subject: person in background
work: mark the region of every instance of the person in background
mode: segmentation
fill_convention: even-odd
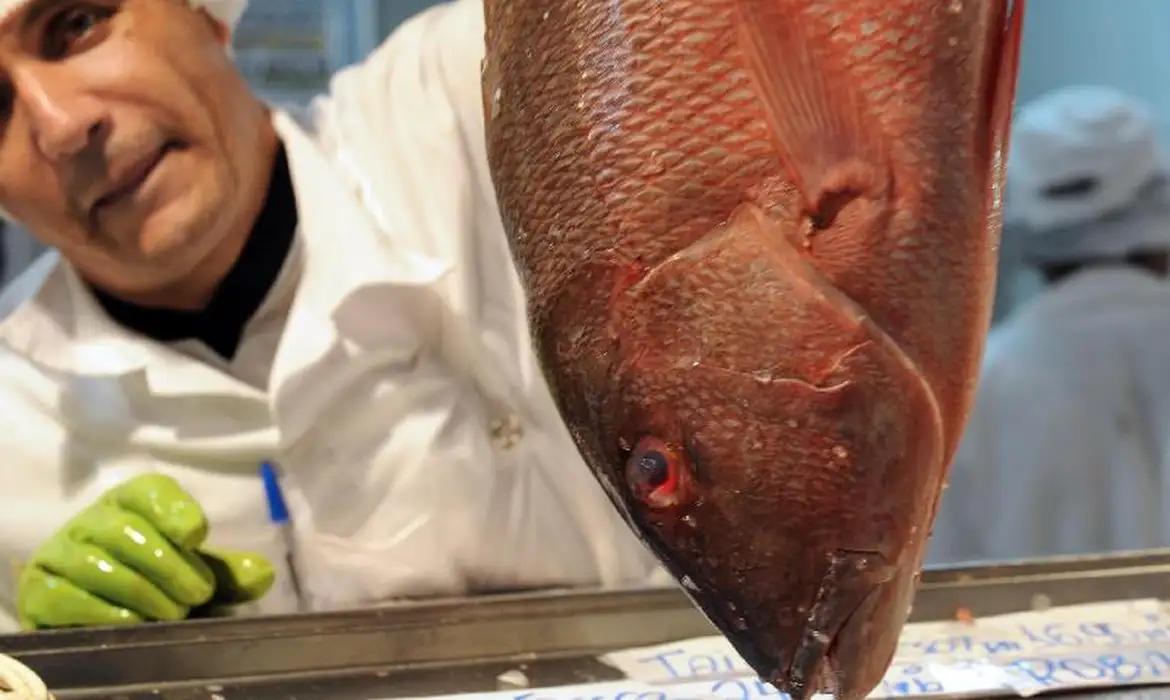
[[[1008,200],[1014,221],[1008,235],[1020,235],[1023,258],[1043,276],[1045,289],[1016,310],[990,334],[974,408],[953,465],[932,537],[928,560],[934,563],[1028,558],[1159,547],[1170,544],[1170,514],[1166,502],[1170,451],[1170,186],[1151,108],[1130,96],[1105,87],[1076,86],[1054,91],[1023,107],[1016,118],[1008,167]]]
[[[485,158],[480,77],[484,28],[480,0],[460,0],[434,7],[401,27],[365,61],[336,75],[303,124],[257,99],[233,63],[228,46],[242,0],[0,0],[0,73],[4,78],[4,129],[0,136],[0,209],[58,252],[42,257],[8,288],[1,306],[14,310],[0,321],[0,483],[0,630],[183,619],[219,604],[237,604],[257,613],[353,607],[392,599],[542,587],[616,586],[669,580],[622,520],[582,461],[554,403],[531,348],[521,287],[509,255]],[[260,463],[275,462],[283,478],[296,543],[286,548],[267,511]]]
[[[8,267],[8,254],[7,249],[8,239],[10,235],[10,228],[6,221],[0,219],[0,280],[4,280],[9,272]]]

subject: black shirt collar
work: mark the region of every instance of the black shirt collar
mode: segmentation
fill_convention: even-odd
[[[162,309],[139,306],[113,297],[91,286],[98,302],[114,321],[128,329],[160,342],[199,340],[227,361],[233,359],[239,348],[246,326],[259,309],[280,275],[293,244],[298,222],[295,196],[286,153],[282,143],[276,155],[266,202],[237,261],[217,289],[206,307],[199,311]]]

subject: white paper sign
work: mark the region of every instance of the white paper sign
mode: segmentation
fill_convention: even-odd
[[[1170,684],[1170,611],[1157,600],[1142,600],[1066,607],[985,618],[971,622],[938,622],[911,624],[904,629],[896,657],[880,686],[870,695],[873,700],[933,696],[1030,696],[1045,692],[1083,688]],[[628,681],[563,687],[443,696],[431,700],[672,700],[745,700],[786,697],[756,677],[723,637],[711,636],[658,646],[626,650],[604,655],[601,660],[623,671]]]

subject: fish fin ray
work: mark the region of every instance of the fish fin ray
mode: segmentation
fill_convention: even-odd
[[[994,23],[992,30],[1001,33],[991,44],[995,63],[991,69],[996,73],[989,92],[990,108],[990,140],[991,150],[988,156],[992,182],[999,186],[1003,181],[1006,164],[1017,84],[1026,0],[1004,0],[1005,5],[1011,1],[1011,8],[1006,18],[1006,25]]]
[[[843,72],[837,72],[817,51],[799,23],[798,10],[782,0],[739,0],[740,43],[769,127],[791,176],[809,204],[816,203],[833,168],[848,162],[860,160],[873,165],[883,162],[875,141],[863,124],[862,100]]]

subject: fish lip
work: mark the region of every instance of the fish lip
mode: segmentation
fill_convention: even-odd
[[[836,654],[841,636],[848,625],[848,620],[836,634],[830,634],[817,630],[815,623],[809,623],[802,632],[802,640],[793,656],[793,660],[786,672],[778,673],[768,681],[790,695],[793,700],[807,700],[817,693],[828,694],[835,698],[839,697],[843,685]]]
[[[895,569],[881,553],[841,550],[823,580],[813,611],[820,608],[823,615],[813,612],[803,630],[786,676],[778,676],[779,686],[795,700],[806,700],[816,693],[827,693],[840,700],[857,700],[858,679],[842,670],[840,655],[843,642],[853,649],[872,646],[866,633],[863,615],[880,596],[887,585],[896,580]],[[846,578],[837,578],[838,564],[855,561],[854,557],[873,558],[873,562],[882,564],[872,569],[859,590],[849,591],[855,584]],[[855,670],[856,674],[864,677],[864,671]],[[867,687],[861,695],[870,691]]]

